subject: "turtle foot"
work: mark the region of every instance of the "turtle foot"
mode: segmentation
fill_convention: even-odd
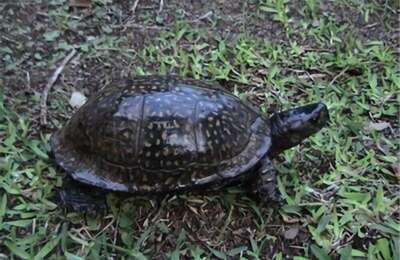
[[[276,172],[274,168],[271,160],[267,157],[262,159],[261,166],[258,170],[255,182],[253,187],[253,191],[262,202],[266,205],[274,204],[277,205],[281,205],[283,201],[280,194],[277,189],[276,184]]]
[[[273,183],[265,183],[267,184],[259,185],[257,188],[257,192],[258,196],[262,202],[263,201],[266,204],[274,203],[277,204],[281,204],[283,200],[280,194],[276,189],[276,185]]]
[[[106,212],[107,208],[106,199],[104,191],[101,191],[96,188],[87,186],[76,182],[69,177],[67,177],[64,181],[63,185],[60,189],[56,190],[56,201],[63,207],[69,211],[84,213],[93,213],[102,214]]]

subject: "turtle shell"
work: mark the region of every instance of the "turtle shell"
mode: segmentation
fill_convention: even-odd
[[[62,167],[76,180],[110,190],[123,191],[135,193],[166,192],[216,184],[221,185],[233,181],[253,167],[268,151],[271,145],[269,121],[261,117],[258,111],[215,84],[193,79],[183,79],[171,76],[145,76],[136,78],[122,86],[108,86],[89,99],[87,103],[78,110],[64,127],[53,134],[50,143],[57,163]]]

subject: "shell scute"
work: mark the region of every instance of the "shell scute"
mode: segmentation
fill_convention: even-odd
[[[173,77],[153,77],[134,78],[127,86],[107,87],[91,98],[70,120],[65,127],[54,134],[52,138],[52,146],[57,162],[77,180],[108,189],[141,193],[176,190],[229,181],[255,165],[261,157],[265,155],[271,145],[269,125],[256,111],[231,94],[212,84],[196,80]]]

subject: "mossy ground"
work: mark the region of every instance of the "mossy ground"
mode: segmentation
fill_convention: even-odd
[[[0,2],[0,258],[45,259],[187,259],[232,259],[340,259],[400,259],[399,190],[400,167],[398,162],[399,136],[398,112],[400,81],[398,70],[398,1],[360,1],[350,0],[328,1],[307,0],[297,1],[278,0],[216,1],[164,1],[161,11],[158,1],[140,1],[134,13],[129,12],[135,1],[93,0],[92,8],[69,8],[66,0]],[[321,100],[328,105],[331,115],[329,126],[297,147],[287,151],[275,160],[279,175],[279,189],[285,199],[282,208],[269,208],[252,199],[239,187],[227,188],[219,193],[170,196],[160,202],[154,199],[133,197],[122,200],[113,194],[108,195],[109,211],[107,215],[67,213],[52,200],[56,186],[61,186],[63,173],[48,155],[50,134],[68,120],[73,111],[67,103],[72,91],[77,90],[88,96],[111,81],[134,75],[168,73],[215,80],[239,96],[255,103],[266,113]],[[49,126],[45,128],[39,125],[39,100],[44,86],[59,62],[74,47],[79,53],[67,66],[50,93],[48,105]]]

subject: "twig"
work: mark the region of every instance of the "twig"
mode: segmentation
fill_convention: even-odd
[[[348,70],[348,67],[347,67],[343,69],[340,73],[335,76],[329,84],[330,85],[331,85],[340,77]]]
[[[31,84],[30,75],[29,71],[26,71],[27,85],[28,91],[31,91]]]
[[[164,0],[160,0],[159,4],[159,8],[157,14],[160,14],[162,12],[164,4]]]
[[[115,220],[114,216],[109,223],[99,232],[97,234],[96,233],[94,237],[96,238],[98,237],[103,233],[111,226],[112,226],[113,223],[114,225]]]
[[[129,23],[122,25],[115,25],[110,27],[113,28],[125,28],[122,30],[125,30],[127,28],[133,28],[143,30],[165,30],[169,28],[167,27],[154,26],[148,25],[144,25],[136,23],[133,23],[129,22]]]
[[[363,27],[365,28],[370,28],[374,27],[378,25],[378,23],[371,23],[373,24],[369,24],[365,26]]]
[[[201,16],[191,21],[192,23],[200,21],[207,18],[212,15],[213,15],[213,11],[210,11]]]
[[[130,11],[133,15],[135,12],[137,7],[140,0],[136,0],[130,10]]]
[[[136,55],[137,51],[133,49],[116,48],[108,47],[97,47],[94,49],[101,51],[113,51],[124,52],[135,53]]]
[[[20,44],[16,41],[10,38],[3,35],[1,37],[2,39],[10,42],[16,45]]]
[[[43,12],[36,12],[35,14],[39,16],[43,16],[44,17],[49,18],[49,15],[47,13]]]
[[[319,79],[324,78],[328,75],[320,73],[312,74],[308,73],[310,72],[305,71],[305,75],[299,75],[298,78],[301,79],[309,78],[310,79],[314,82],[315,82],[315,79]]]
[[[41,97],[40,108],[41,108],[40,119],[41,125],[43,126],[47,125],[47,102],[48,94],[50,90],[57,80],[64,68],[77,52],[74,48],[62,61],[60,65],[54,72],[52,76],[46,85],[44,89]]]

